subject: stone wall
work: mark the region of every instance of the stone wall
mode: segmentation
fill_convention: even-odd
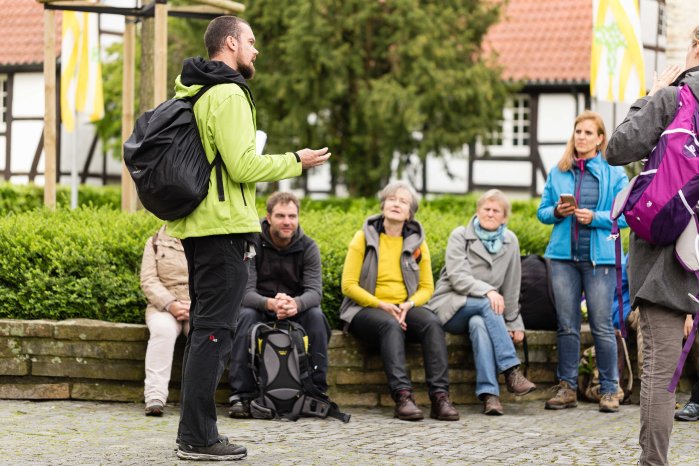
[[[25,399],[69,399],[143,402],[144,359],[148,335],[145,325],[119,324],[83,319],[56,322],[45,320],[28,321],[0,320],[0,398]],[[330,369],[329,373],[330,395],[342,406],[365,406],[392,405],[380,359],[376,354],[368,353],[350,336],[334,330],[329,349]],[[539,385],[539,389],[526,399],[545,399],[550,395],[547,389],[555,384],[556,337],[553,331],[528,331],[527,336],[530,362],[529,377]],[[472,354],[466,337],[447,335],[452,399],[458,403],[477,403],[474,393],[475,377]],[[408,345],[408,359],[411,378],[415,382],[416,396],[420,403],[427,403],[420,345]],[[180,338],[176,345],[169,401],[176,401],[179,397],[179,385],[184,338]],[[696,357],[692,356],[686,365],[691,378],[682,380],[681,391],[689,391],[697,368]],[[225,403],[229,396],[226,373],[216,395],[219,402]],[[585,329],[581,343],[585,347],[592,345],[591,335]],[[503,387],[502,394],[504,401],[515,400]],[[635,348],[631,347],[630,352],[635,363]],[[521,344],[518,350],[523,361]],[[637,380],[633,391],[638,392]]]

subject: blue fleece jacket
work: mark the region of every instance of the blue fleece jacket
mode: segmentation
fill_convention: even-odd
[[[611,265],[615,263],[614,241],[609,240],[612,224],[610,213],[614,197],[628,184],[628,179],[622,167],[611,167],[599,153],[586,163],[586,170],[599,181],[599,194],[597,206],[594,210],[594,216],[590,226],[592,230],[590,244],[590,259],[593,264]],[[550,240],[545,253],[546,258],[561,260],[572,260],[571,242],[573,223],[575,219],[574,215],[563,218],[559,218],[554,215],[554,210],[561,194],[566,193],[575,194],[575,182],[573,170],[562,172],[556,165],[549,173],[537,213],[537,217],[541,223],[554,225]],[[619,220],[619,227],[624,229],[627,225],[622,215]]]

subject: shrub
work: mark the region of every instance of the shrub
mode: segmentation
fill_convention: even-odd
[[[73,211],[61,210],[54,212],[42,209],[20,214],[10,214],[0,219],[0,285],[0,317],[27,319],[63,319],[80,317],[119,322],[143,322],[145,299],[139,289],[139,273],[144,241],[159,226],[156,218],[144,213],[128,215],[112,209],[88,207]]]
[[[113,208],[111,197],[118,194],[117,190],[104,194],[96,194],[91,199],[102,206],[84,206],[73,211],[61,208],[52,213],[34,203],[33,187],[10,190],[18,193],[14,207],[33,205],[28,212],[15,213],[9,208],[0,221],[0,318],[36,319],[63,319],[80,317],[119,322],[142,323],[146,301],[140,289],[139,272],[144,243],[162,223],[146,211],[128,215]],[[333,326],[339,328],[338,311],[341,301],[341,275],[348,244],[356,231],[361,228],[366,217],[379,211],[378,202],[374,199],[340,200],[336,199],[319,201],[303,199],[300,222],[306,233],[318,243],[323,263],[323,307]],[[416,217],[424,226],[431,254],[433,274],[436,280],[444,263],[444,255],[449,234],[458,225],[466,224],[475,212],[475,196],[441,198],[422,202]],[[552,227],[538,223],[535,214],[538,200],[514,202],[508,226],[518,235],[523,254],[532,253],[543,254]],[[257,203],[260,214],[264,214],[264,199]],[[13,203],[2,197],[5,204]]]
[[[36,185],[12,185],[4,182],[0,187],[0,215],[11,213],[19,213],[26,212],[43,207],[44,188]],[[121,192],[119,186],[98,186],[80,185],[78,192],[78,206],[91,206],[97,207],[104,206],[119,209],[121,205]],[[70,208],[71,187],[62,185],[57,187],[56,200],[58,208]]]

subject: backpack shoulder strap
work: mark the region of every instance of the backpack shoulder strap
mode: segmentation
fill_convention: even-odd
[[[215,168],[216,172],[217,189],[219,201],[225,201],[225,196],[223,186],[223,178],[222,173],[223,167],[221,155],[216,147],[216,154],[211,164],[212,168]],[[203,86],[196,94],[187,98],[190,102],[193,110],[195,104],[208,90],[217,85],[218,84],[209,84]],[[195,118],[196,120],[196,113]]]

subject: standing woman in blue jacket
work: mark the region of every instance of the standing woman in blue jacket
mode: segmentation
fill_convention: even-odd
[[[616,412],[619,408],[616,340],[612,323],[612,300],[616,282],[614,242],[608,240],[612,226],[610,212],[615,195],[628,183],[624,170],[607,164],[604,155],[608,141],[603,121],[599,114],[586,110],[576,118],[573,133],[557,166],[552,169],[548,176],[537,215],[541,223],[554,225],[545,255],[552,263],[552,282],[558,321],[557,339],[558,357],[557,376],[559,383],[554,389],[556,394],[544,404],[547,409],[573,408],[577,406],[577,384],[580,355],[581,299],[584,292],[587,305],[589,323],[594,340],[602,396],[599,405],[600,412]]]

